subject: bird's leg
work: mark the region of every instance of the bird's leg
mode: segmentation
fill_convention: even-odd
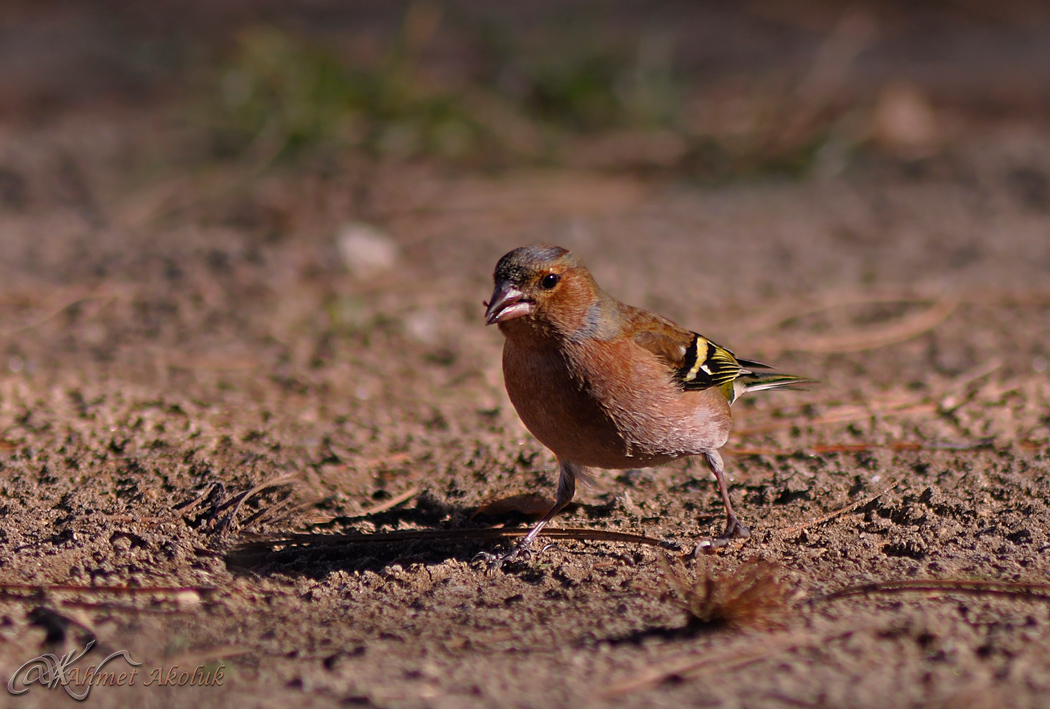
[[[560,468],[560,474],[555,503],[545,515],[512,550],[505,554],[499,555],[484,553],[477,555],[482,559],[486,560],[493,569],[498,569],[505,563],[530,554],[530,547],[543,528],[570,503],[574,496],[576,479],[581,470],[580,466],[574,463],[559,460]]]
[[[727,517],[727,523],[721,538],[727,539],[733,537],[747,538],[751,535],[749,528],[739,521],[733,510],[725,478],[724,464],[720,455],[716,450],[705,452],[705,459],[717,482],[724,505]]]

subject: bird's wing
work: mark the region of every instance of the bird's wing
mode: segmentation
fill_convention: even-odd
[[[671,377],[685,390],[699,390],[715,387],[724,387],[743,375],[752,373],[747,367],[768,368],[760,363],[737,359],[732,352],[696,333],[688,331],[665,319],[645,311],[636,310],[630,319],[633,339],[636,344],[653,353],[667,364]]]

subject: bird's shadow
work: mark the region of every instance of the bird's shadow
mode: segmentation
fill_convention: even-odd
[[[236,547],[225,555],[226,566],[234,573],[262,576],[279,575],[292,575],[321,580],[338,570],[350,573],[368,571],[379,572],[395,564],[403,566],[417,564],[436,565],[451,559],[469,562],[484,548],[481,543],[470,545],[458,542],[417,540],[394,542],[379,541],[375,542],[334,543],[325,537],[333,535],[317,534],[315,542],[298,538],[294,545],[264,549],[251,545]]]
[[[691,619],[683,625],[669,626],[654,626],[641,629],[620,635],[595,638],[593,640],[616,645],[640,645],[650,640],[662,640],[675,642],[692,639],[701,636],[723,632],[731,628],[730,624],[720,620],[705,622]],[[584,644],[586,640],[580,640],[580,644]]]
[[[362,517],[336,517],[303,533],[242,534],[230,540],[223,555],[226,566],[234,573],[259,576],[287,574],[322,580],[334,571],[357,572],[370,571],[379,572],[393,565],[407,566],[414,564],[436,565],[451,560],[469,563],[477,559],[481,552],[497,553],[509,549],[535,520],[521,513],[512,512],[491,516],[477,515],[475,508],[449,503],[423,492],[412,507],[399,507]],[[360,532],[361,522],[367,522],[374,532]]]
[[[422,495],[412,507],[400,507],[361,517],[336,517],[322,524],[312,525],[308,531],[292,534],[244,534],[233,540],[223,556],[228,569],[235,573],[259,576],[292,575],[321,580],[336,571],[354,572],[373,571],[378,572],[392,565],[439,564],[450,559],[468,561],[493,543],[484,539],[470,540],[468,531],[462,540],[444,538],[450,530],[484,529],[469,520],[471,509],[441,501],[431,495]],[[367,522],[374,532],[361,532],[361,522]],[[413,529],[412,535],[397,530]]]
[[[369,571],[378,572],[394,565],[405,566],[416,564],[437,565],[449,560],[478,564],[481,569],[493,569],[483,557],[511,550],[536,521],[536,509],[529,513],[501,508],[498,513],[482,514],[483,510],[447,502],[425,492],[419,495],[413,507],[400,507],[361,517],[336,517],[303,533],[239,534],[225,543],[222,554],[228,569],[234,573],[257,576],[293,575],[322,580],[334,571],[357,572]],[[559,541],[618,542],[677,548],[673,543],[633,534],[599,529],[548,527],[543,536],[554,545]],[[534,576],[527,555],[511,563],[497,565],[527,581]],[[572,503],[565,510],[570,513],[581,507],[588,518],[603,517],[604,508]],[[362,521],[375,531],[361,532]],[[533,549],[538,552],[544,547],[538,542]]]

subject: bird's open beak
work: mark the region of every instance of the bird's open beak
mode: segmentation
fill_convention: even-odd
[[[487,308],[485,315],[487,325],[505,322],[515,318],[530,314],[532,310],[532,302],[523,298],[523,292],[508,284],[501,284],[496,287]]]

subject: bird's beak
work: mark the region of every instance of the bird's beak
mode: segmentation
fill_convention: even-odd
[[[525,299],[522,292],[510,284],[504,283],[496,286],[486,310],[485,316],[487,325],[505,322],[515,318],[530,314],[532,310],[532,302]]]

